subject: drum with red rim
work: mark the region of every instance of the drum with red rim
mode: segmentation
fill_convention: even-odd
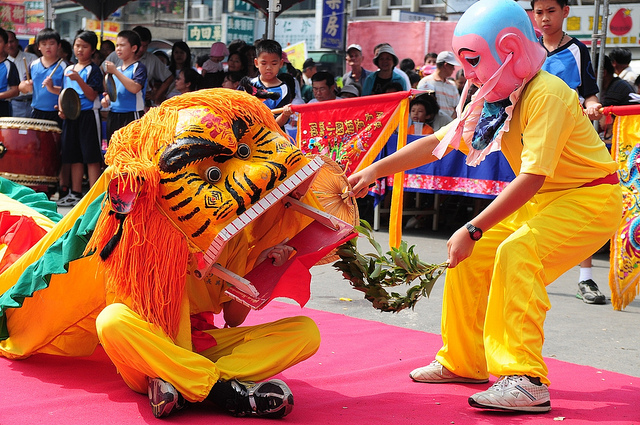
[[[60,153],[60,144],[61,130],[55,121],[41,120],[28,118],[8,117],[0,117],[0,176],[32,188],[37,191],[52,192],[56,189],[58,182],[58,176],[61,164]]]

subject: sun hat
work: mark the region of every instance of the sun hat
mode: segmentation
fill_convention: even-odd
[[[212,44],[210,52],[210,56],[212,56],[221,57],[219,56],[225,57],[229,55],[229,52],[226,46],[223,42],[216,42]]]
[[[360,95],[358,88],[351,84],[346,84],[348,85],[343,86],[340,91],[340,93],[341,97],[343,93],[347,93],[357,97],[361,96]]]
[[[398,58],[395,53],[393,48],[389,45],[382,45],[378,50],[373,60],[373,62],[377,67],[378,65],[378,59],[381,54],[386,53],[390,54],[393,58],[394,62],[394,67],[398,65],[399,61]]]

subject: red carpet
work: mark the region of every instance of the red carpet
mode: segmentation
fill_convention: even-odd
[[[306,309],[274,301],[262,311],[252,313],[248,324],[301,314],[311,316],[319,326],[323,339],[319,352],[308,360],[286,371],[279,376],[289,384],[295,395],[295,407],[292,413],[279,423],[292,424],[510,424],[640,424],[640,378],[547,359],[552,383],[550,388],[553,410],[548,414],[526,415],[480,411],[467,406],[467,397],[473,393],[484,389],[487,385],[433,385],[414,383],[407,377],[410,370],[430,362],[441,341],[440,336],[324,312]],[[194,406],[160,421],[152,416],[146,397],[132,392],[124,384],[102,350],[98,349],[90,358],[64,358],[41,355],[22,361],[0,360],[0,425],[47,424],[100,425],[180,423],[192,425],[209,424],[272,423],[268,420],[230,417],[221,412],[207,410],[204,405]]]

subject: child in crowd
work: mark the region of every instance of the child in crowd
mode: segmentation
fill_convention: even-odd
[[[96,50],[98,39],[94,31],[82,31],[75,38],[73,48],[77,63],[66,68],[62,87],[74,89],[80,98],[81,110],[79,117],[73,121],[62,115],[63,120],[62,135],[62,164],[71,164],[71,189],[67,195],[57,201],[57,206],[68,207],[74,207],[82,198],[82,182],[85,163],[87,168],[90,187],[100,176],[102,159],[100,129],[101,129],[99,113],[100,103],[99,95],[103,89],[103,83],[102,74],[98,66],[92,62],[92,57]],[[61,180],[61,185],[68,183]]]
[[[210,73],[223,72],[225,71],[223,63],[224,58],[228,56],[229,52],[225,44],[221,42],[217,42],[212,44],[210,52],[209,59],[203,64],[202,69],[202,74]]]
[[[432,118],[434,115],[430,109],[430,105],[419,95],[410,102],[410,111],[409,113],[412,124],[408,127],[408,134],[419,135],[424,135],[433,134],[434,130],[427,122],[427,117]]]
[[[46,120],[56,121],[61,128],[62,120],[58,115],[57,107],[58,103],[58,97],[64,75],[64,71],[67,65],[59,56],[60,42],[60,35],[54,30],[49,28],[45,28],[36,35],[36,43],[43,56],[38,60],[31,63],[30,70],[31,80],[26,80],[20,83],[20,92],[25,93],[33,92],[32,103],[32,118]]]
[[[424,108],[425,114],[424,121],[422,121],[432,128],[434,132],[437,131],[444,126],[448,124],[453,120],[450,115],[441,110],[434,94],[430,93],[425,93],[415,97],[413,104],[416,105],[420,105]],[[423,108],[416,106],[417,111]]]
[[[118,58],[123,62],[120,68],[112,62],[105,60],[104,65],[106,72],[113,75],[115,81],[117,96],[116,100],[112,102],[108,94],[104,93],[102,101],[102,108],[110,107],[107,122],[107,140],[109,140],[115,131],[125,126],[143,115],[145,106],[144,102],[147,73],[146,67],[136,60],[136,53],[142,44],[139,36],[135,31],[125,30],[118,33],[116,44],[116,51]]]
[[[8,34],[4,29],[0,28],[0,117],[12,117],[12,109],[10,99],[18,95],[20,80],[17,68],[14,63],[8,60],[8,56],[5,51],[5,47],[8,41]]]
[[[532,0],[531,5],[534,15],[535,22],[542,32],[540,42],[547,51],[547,58],[542,69],[559,77],[573,89],[577,90],[590,119],[595,120],[600,118],[599,109],[603,106],[598,102],[597,93],[599,92],[588,49],[584,44],[574,37],[567,34],[562,29],[564,20],[568,15],[570,10],[567,0]]]
[[[71,64],[73,61],[73,48],[69,42],[65,39],[61,39],[60,42],[60,46],[58,54],[58,56],[64,60],[67,64]]]
[[[547,58],[542,69],[561,78],[571,88],[577,91],[587,114],[592,121],[600,119],[602,115],[599,111],[602,106],[597,97],[599,90],[596,80],[588,49],[584,44],[577,39],[566,34],[562,28],[564,20],[568,15],[570,10],[567,0],[532,0],[531,5],[536,23],[542,33],[540,41],[547,53]],[[602,294],[592,276],[592,259],[591,255],[580,263],[577,297],[589,304],[606,304],[606,296]]]
[[[225,75],[222,86],[224,88],[234,89],[238,89],[240,82],[245,75],[242,71],[228,71]]]
[[[201,82],[202,77],[196,70],[192,68],[188,68],[180,71],[176,80],[175,84],[175,88],[178,94],[182,94],[194,91],[199,89]]]
[[[282,50],[281,46],[277,41],[266,39],[259,42],[256,47],[257,56],[255,60],[255,65],[259,71],[259,76],[253,79],[252,82],[255,86],[270,92],[274,92],[280,95],[277,100],[267,99],[264,100],[265,105],[270,109],[274,109],[284,107],[284,111],[276,118],[276,122],[282,127],[286,124],[292,114],[292,112],[289,106],[295,95],[289,88],[287,84],[280,80],[277,76],[284,63],[282,56]]]
[[[169,69],[176,80],[171,85],[168,90],[167,98],[173,97],[182,93],[177,87],[177,80],[180,73],[184,70],[192,68],[191,59],[191,49],[184,41],[178,41],[172,46],[171,57],[169,63]],[[191,91],[196,89],[196,85],[193,83],[192,89],[186,91]]]

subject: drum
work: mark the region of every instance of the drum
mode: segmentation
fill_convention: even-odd
[[[61,161],[60,155],[61,149],[61,130],[55,121],[41,120],[28,118],[6,117],[0,117],[0,176],[32,188],[38,191],[53,193],[57,187]]]

